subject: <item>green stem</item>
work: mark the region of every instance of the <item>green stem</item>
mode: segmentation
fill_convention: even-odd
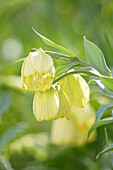
[[[66,73],[61,74],[59,77],[54,80],[53,84],[54,84],[66,76],[70,74],[75,74],[80,73],[82,75],[88,75],[98,77],[98,76],[92,73],[85,70],[73,70],[75,71],[70,71]]]
[[[105,127],[105,136],[107,147],[109,147],[108,135],[107,134],[107,129]],[[113,170],[112,162],[111,157],[110,151],[109,153],[108,151],[109,158],[111,169],[112,170]]]
[[[59,55],[58,55],[58,53],[53,53],[55,55],[56,54],[58,56],[60,55],[61,56],[61,59],[64,59],[67,60],[67,59],[72,61],[75,61],[78,62],[81,65],[86,67],[92,68],[98,71],[101,75],[104,76],[104,77],[107,76],[108,77],[106,74],[93,66],[87,63],[88,63],[80,59],[80,58],[77,58],[77,57],[71,57],[67,55],[60,55],[60,52]],[[56,56],[53,56],[54,58],[58,58]]]
[[[82,65],[84,65],[88,67],[92,68],[98,71],[101,75],[109,77],[106,75],[106,74],[93,66],[84,61],[80,59],[79,58],[79,63]]]
[[[43,51],[46,53],[58,56],[65,57],[69,59],[71,57],[69,55],[56,52],[52,51]]]
[[[92,79],[92,81],[91,79],[88,83],[89,86],[90,84],[95,82],[96,81]]]

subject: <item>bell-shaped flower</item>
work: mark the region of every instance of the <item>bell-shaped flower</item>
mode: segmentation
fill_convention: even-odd
[[[84,145],[85,143],[86,141],[87,143],[87,138],[88,132],[92,125],[94,124],[95,120],[95,115],[96,113],[93,107],[89,104],[88,104],[83,108],[79,108],[75,106],[72,106],[71,111],[72,115],[74,115],[75,125],[76,123],[76,128],[78,133],[77,134],[78,138],[76,140],[77,145]],[[93,131],[88,140],[88,142],[93,142],[95,139],[96,135],[96,131]]]
[[[70,117],[70,104],[67,97],[64,93],[60,87],[55,88],[55,87],[52,86],[49,90],[44,91],[40,91],[36,93],[35,94],[33,104],[33,112],[37,120],[41,122],[41,121],[46,120],[50,120],[57,119],[62,117],[66,117],[68,120]]]
[[[51,143],[57,145],[62,145],[71,144],[75,144],[76,134],[75,127],[75,123],[73,117],[73,116],[72,114],[70,120],[68,120],[65,118],[60,119],[53,121],[51,132]]]
[[[87,135],[88,131],[93,124],[95,120],[95,110],[88,104],[83,108],[79,108],[75,106],[72,106],[71,111],[71,116],[70,120],[66,120],[65,118],[61,119],[60,119],[53,121],[51,132],[51,141],[53,144],[60,145],[73,144],[77,146],[83,146],[87,141]],[[88,140],[88,142],[93,142],[95,139],[96,135],[96,131],[93,131]]]
[[[55,73],[55,70],[53,65],[53,61],[51,57],[47,54],[40,48],[35,52],[30,52],[27,58],[25,59],[23,64],[21,73],[22,83],[23,88],[26,88],[32,91],[34,91],[36,92],[40,90],[43,91],[50,88],[52,85]]]
[[[79,107],[84,107],[89,101],[90,92],[88,84],[86,82],[80,75],[74,74],[75,75],[70,75],[65,77],[62,79],[61,79],[60,83],[61,81],[61,86],[64,92],[65,92],[68,97],[70,101],[71,105],[75,105]]]

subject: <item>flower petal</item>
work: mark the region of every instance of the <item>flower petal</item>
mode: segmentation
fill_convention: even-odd
[[[71,105],[75,105],[79,107],[84,107],[89,101],[90,92],[88,84],[86,82],[80,75],[75,74],[73,75],[67,76],[61,80],[61,86],[68,97],[71,103]]]
[[[55,90],[52,86],[50,89],[42,92],[40,91],[35,94],[33,104],[33,111],[35,116],[38,121],[49,120],[56,119],[56,116],[58,112],[59,106],[59,97],[57,92],[56,89]]]
[[[58,92],[59,98],[59,110],[57,115],[59,119],[61,116],[62,118],[66,116],[67,119],[70,119],[71,110],[71,106],[69,101],[66,95],[63,90],[62,90],[60,86],[56,87]]]
[[[23,71],[23,75],[26,76],[30,76],[34,74],[36,70],[34,69],[31,63],[30,55],[31,55],[29,52],[29,56],[25,59],[22,67],[24,69],[22,69]]]
[[[53,65],[53,61],[51,57],[50,55],[49,57],[48,53],[47,55],[41,48],[39,49],[35,52],[31,52],[31,62],[33,66],[35,69],[36,70],[40,73],[43,74],[47,73],[52,67]]]

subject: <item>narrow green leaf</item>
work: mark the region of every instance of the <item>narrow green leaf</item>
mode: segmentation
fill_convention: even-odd
[[[113,91],[113,78],[109,77],[100,77],[100,78],[104,84],[109,90]]]
[[[109,103],[111,104],[102,105],[101,108],[100,106],[96,113],[96,124],[98,122],[103,115],[105,111],[113,107],[113,103]]]
[[[59,50],[61,50],[72,56],[75,56],[72,52],[65,48],[57,44],[45,37],[39,33],[32,27],[32,28],[37,35],[48,45],[55,48]]]
[[[62,65],[56,68],[56,71],[55,76],[59,76],[58,75],[63,73],[67,71],[73,67],[79,64],[75,62],[70,62],[70,63]]]
[[[90,75],[91,73],[93,77],[94,76],[98,77],[102,76],[96,69],[92,68],[82,68],[80,69],[87,72],[87,75],[92,76]]]
[[[88,40],[84,37],[84,41],[85,53],[87,59],[89,64],[90,64],[99,70],[108,75],[111,76],[111,72],[107,65],[103,54],[101,50],[94,44]]]
[[[12,99],[12,93],[10,91],[6,91],[4,95],[0,100],[0,117],[4,112],[8,111],[8,110],[10,107]]]
[[[113,151],[113,144],[112,144],[108,147],[107,147],[99,153],[98,154],[96,158],[99,158],[99,156],[107,152],[109,152]]]
[[[98,85],[103,91],[106,95],[112,98],[113,98],[113,92],[108,89],[102,82],[101,80],[92,79],[87,83],[89,84],[95,82],[98,84]]]
[[[5,169],[6,170],[14,170],[10,163],[4,156],[0,155],[0,163],[2,163]]]
[[[56,52],[52,51],[43,51],[46,53],[53,56],[57,56],[69,58],[71,57],[69,55]]]
[[[1,151],[3,147],[9,143],[9,142],[20,134],[27,129],[28,125],[24,122],[19,122],[21,123],[18,123],[15,125],[10,129],[9,129],[3,133],[3,134],[0,138],[0,149]]]
[[[88,132],[88,139],[90,135],[95,129],[97,129],[99,127],[112,123],[113,123],[113,117],[107,117],[107,118],[100,120],[96,123],[94,123]]]
[[[51,57],[65,60],[69,60],[74,62],[78,62],[83,61],[78,58],[74,56],[74,57],[69,56],[69,55],[56,52],[52,51],[43,51],[46,53],[50,55],[51,55]]]
[[[25,58],[22,58],[14,62],[14,64],[18,63],[25,60]]]

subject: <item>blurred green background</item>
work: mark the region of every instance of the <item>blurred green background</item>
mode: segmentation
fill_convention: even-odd
[[[106,170],[110,167],[107,154],[103,155],[100,159],[96,160],[97,153],[102,150],[105,145],[104,128],[98,128],[96,140],[92,143],[79,147],[71,145],[61,146],[55,146],[51,144],[50,139],[51,126],[52,121],[48,122],[38,123],[34,117],[32,110],[33,93],[16,88],[14,84],[18,85],[18,77],[10,79],[9,75],[15,75],[20,76],[22,62],[13,65],[13,62],[28,55],[32,48],[37,48],[41,47],[45,50],[52,50],[52,48],[45,45],[41,39],[36,35],[32,29],[32,26],[40,33],[57,43],[71,50],[79,57],[85,60],[83,40],[83,36],[96,44],[104,53],[108,65],[112,70],[113,64],[113,0],[0,0],[0,170],[63,170]],[[110,99],[104,95],[102,91],[97,87],[91,84],[91,103],[95,110],[102,104],[106,104],[109,103]],[[110,142],[113,142],[113,126],[107,126]],[[109,115],[109,111],[105,114]]]

